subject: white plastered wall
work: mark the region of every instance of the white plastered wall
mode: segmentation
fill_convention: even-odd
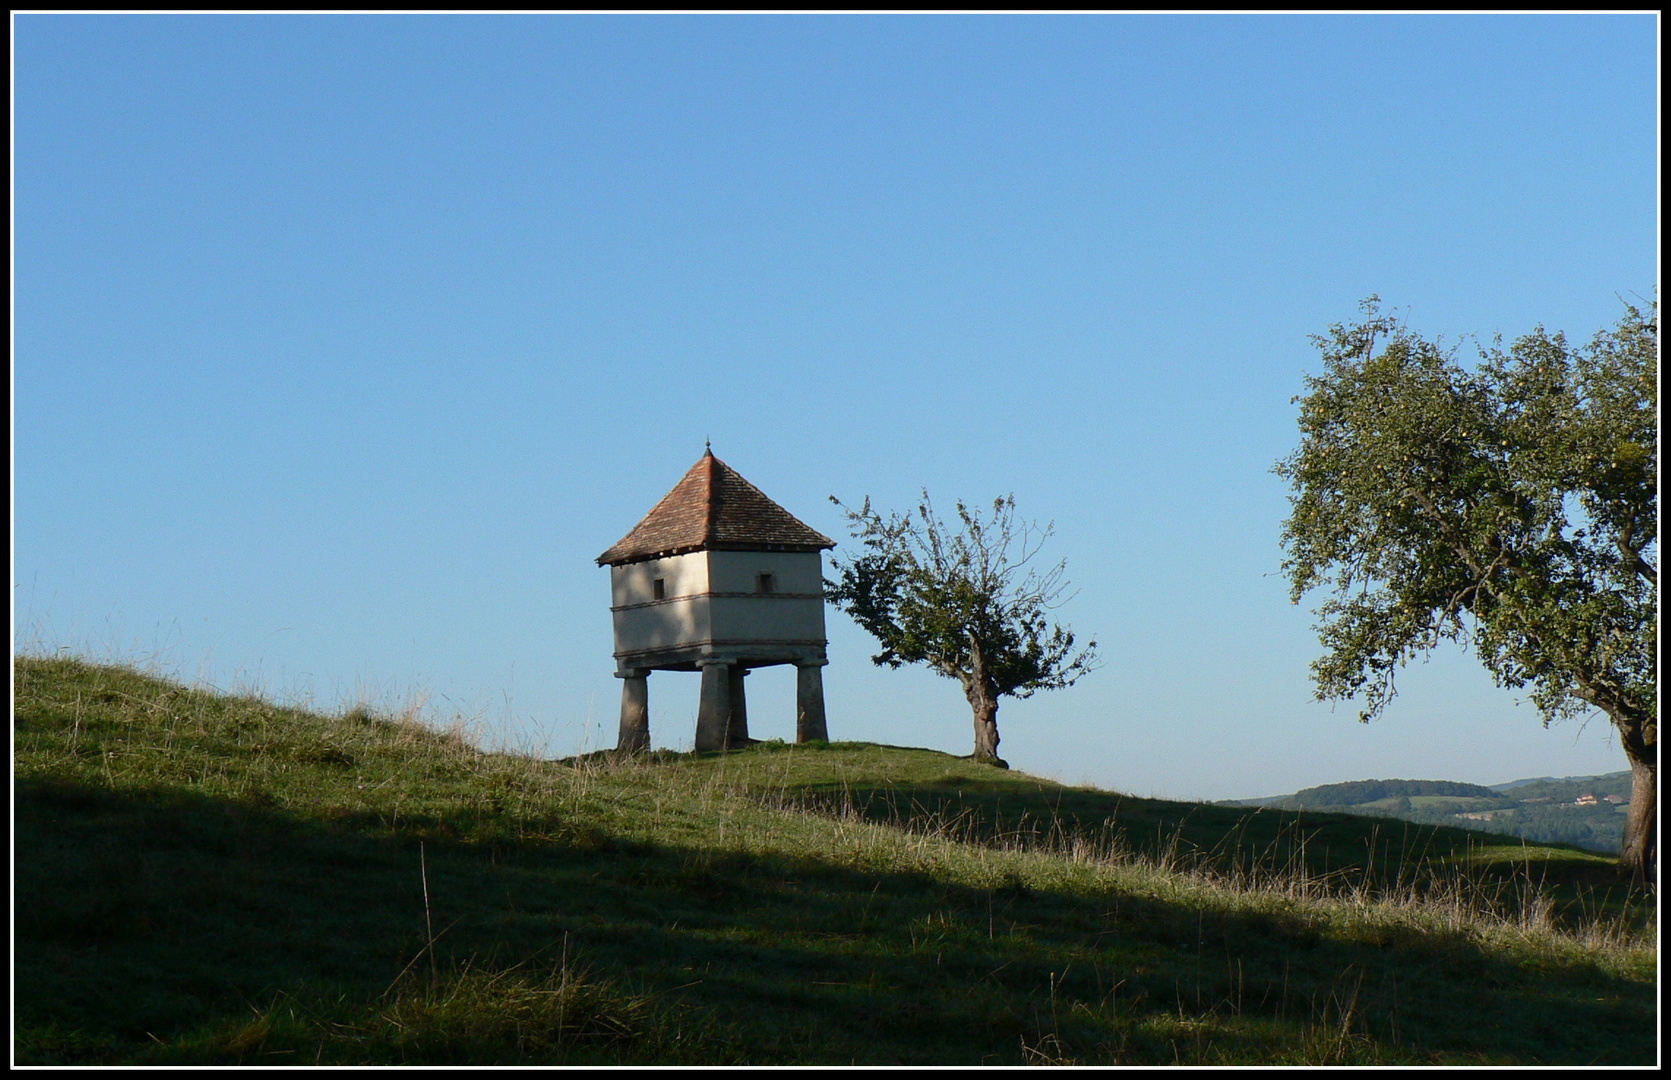
[[[825,635],[820,552],[711,551],[700,552],[611,567],[615,650],[619,654],[719,642],[822,642]],[[759,574],[773,574],[772,593],[758,594]],[[659,577],[664,583],[664,599],[656,601],[653,582]]]
[[[704,551],[611,567],[612,600],[617,609],[614,618],[615,653],[671,648],[712,639],[708,589],[708,561]],[[664,582],[664,600],[654,600],[654,581],[659,578]]]
[[[713,551],[709,553],[709,577],[712,594],[712,623],[714,638],[725,641],[756,640],[763,642],[823,640],[825,631],[821,592],[821,553],[787,552]],[[773,574],[772,593],[757,593],[759,574]]]
[[[709,565],[707,552],[693,552],[687,554],[667,557],[611,567],[612,605],[618,606],[648,602],[654,600],[653,581],[658,578],[664,581],[666,597],[671,598],[703,594],[709,591]]]

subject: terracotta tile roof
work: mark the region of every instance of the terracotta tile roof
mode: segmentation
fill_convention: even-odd
[[[599,566],[621,564],[704,549],[815,551],[836,546],[834,542],[794,517],[708,451],[627,535],[597,558]]]

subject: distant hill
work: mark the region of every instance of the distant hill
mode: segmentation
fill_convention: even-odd
[[[1628,769],[1614,773],[1560,778],[1546,777],[1513,781],[1509,783],[1490,786],[1496,791],[1506,793],[1511,792],[1517,800],[1539,797],[1547,797],[1553,800],[1574,800],[1583,794],[1618,795],[1628,799],[1631,791],[1632,777]]]
[[[1439,796],[1463,798],[1498,798],[1498,793],[1490,788],[1461,782],[1422,780],[1365,780],[1307,788],[1292,796],[1297,808],[1347,806],[1373,802],[1398,796]]]
[[[1563,779],[1569,780],[1580,779],[1575,777],[1560,778],[1548,776],[1517,780],[1495,785],[1489,785],[1494,791],[1505,792],[1526,784],[1550,782],[1556,782]]]
[[[1422,824],[1472,825],[1480,822],[1494,831],[1541,843],[1568,843],[1600,851],[1617,852],[1622,844],[1624,809],[1630,797],[1631,773],[1621,772],[1590,776],[1528,778],[1489,786],[1437,780],[1363,780],[1307,788],[1294,794],[1225,802],[1221,805],[1254,806],[1286,810],[1340,812],[1390,817]]]

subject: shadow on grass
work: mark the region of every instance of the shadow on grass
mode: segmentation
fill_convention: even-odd
[[[1529,845],[1514,837],[1485,836],[1475,831],[1343,814],[1236,808],[1148,799],[1044,784],[1029,778],[997,774],[985,781],[960,778],[943,783],[853,784],[830,782],[757,787],[754,794],[768,805],[840,818],[853,817],[964,842],[1014,850],[1042,850],[1104,858],[1134,857],[1171,868],[1198,870],[1245,882],[1289,882],[1303,873],[1308,889],[1339,894],[1368,887],[1373,894],[1392,895],[1462,889],[1473,903],[1513,916],[1541,896],[1551,902],[1549,917],[1569,929],[1599,918],[1623,918],[1639,928],[1652,910],[1652,898],[1594,853],[1559,845]]]
[[[1302,911],[1229,912],[1104,890],[1089,894],[1009,885],[978,890],[914,872],[871,872],[829,861],[637,842],[552,822],[547,837],[523,840],[455,822],[415,819],[393,828],[375,815],[313,820],[268,804],[210,799],[172,789],[124,791],[28,779],[16,784],[16,1055],[20,1062],[600,1061],[945,1063],[1382,1061],[1651,1062],[1654,1057],[1654,987],[1591,965],[1516,963],[1458,934],[1326,933]],[[585,971],[602,1004],[620,1016],[607,1039],[530,1038],[540,1018],[402,1042],[400,1017],[435,1017],[470,972],[557,970]],[[528,1002],[553,989],[540,981],[507,979]],[[415,996],[403,989],[428,968],[432,984]]]

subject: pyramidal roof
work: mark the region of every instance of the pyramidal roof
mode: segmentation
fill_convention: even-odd
[[[621,564],[701,550],[766,550],[815,551],[834,547],[836,543],[795,518],[709,451],[705,454],[627,535],[597,558],[599,566]]]

